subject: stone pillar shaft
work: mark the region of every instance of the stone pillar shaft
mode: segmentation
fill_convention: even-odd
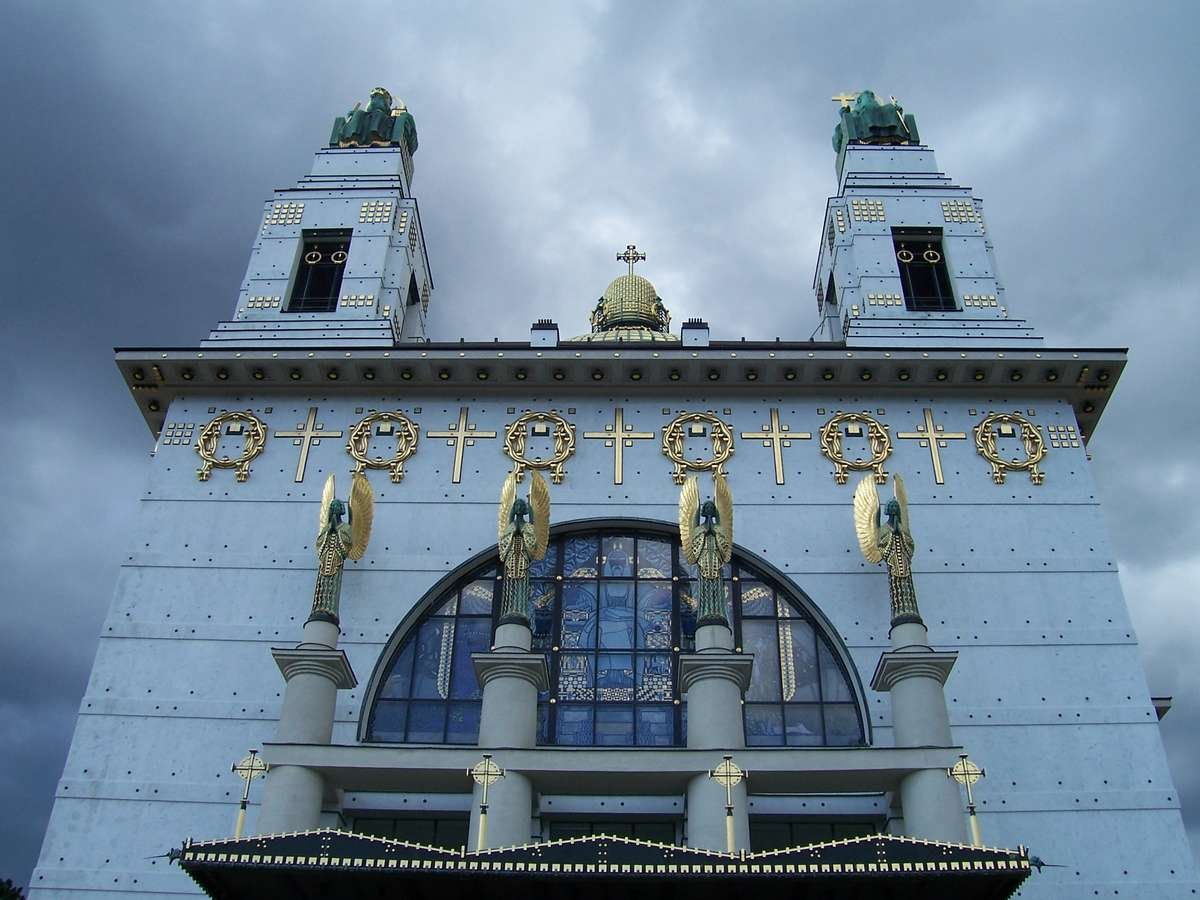
[[[680,657],[680,682],[688,703],[687,748],[712,750],[712,766],[716,768],[724,753],[733,753],[745,747],[742,698],[750,682],[753,657],[733,652],[732,633],[728,625],[699,626],[696,633],[696,652]],[[704,771],[690,779],[687,791],[687,846],[725,852],[727,848],[726,800],[725,789]],[[746,781],[733,788],[735,849],[750,849]]]
[[[493,753],[497,765],[504,769],[504,748],[533,748],[536,744],[538,691],[548,689],[548,672],[543,654],[532,652],[532,633],[527,624],[507,621],[497,627],[492,651],[471,655],[483,691],[479,740],[480,749]],[[534,785],[522,773],[505,769],[505,776],[489,787],[487,828],[483,848],[512,846],[530,843]],[[479,845],[481,786],[475,783],[471,818],[468,849],[474,851]]]
[[[890,692],[895,747],[950,747],[953,743],[944,692],[945,684],[958,653],[934,651],[928,644],[927,630],[922,622],[904,622],[893,627],[891,634],[892,649],[882,654],[871,682],[873,690]],[[943,768],[918,771],[905,776],[899,789],[904,821],[904,832],[906,836],[959,843],[967,843],[967,829],[957,786]]]
[[[344,652],[335,648],[340,631],[333,623],[320,619],[311,619],[304,625],[304,641],[294,648],[273,648],[272,653],[286,683],[276,738],[278,743],[328,744],[331,738],[338,690],[353,688],[357,683]],[[278,833],[318,828],[324,793],[324,780],[318,772],[299,766],[281,766],[270,770],[265,780],[262,806],[257,823],[257,833]]]

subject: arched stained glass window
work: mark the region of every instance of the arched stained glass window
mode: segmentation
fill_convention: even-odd
[[[685,738],[686,704],[678,691],[678,656],[694,648],[697,570],[681,555],[677,538],[658,533],[627,529],[569,533],[552,539],[545,558],[531,568],[534,648],[546,654],[552,687],[539,698],[539,744],[567,746],[682,746]],[[727,613],[733,623],[736,645],[756,660],[744,708],[747,743],[752,746],[844,746],[864,743],[863,725],[851,681],[817,621],[788,590],[736,555],[725,571]],[[494,564],[475,570],[436,598],[426,614],[401,637],[379,677],[366,728],[368,742],[471,744],[477,742],[482,696],[469,655],[488,649],[499,606],[499,579]]]

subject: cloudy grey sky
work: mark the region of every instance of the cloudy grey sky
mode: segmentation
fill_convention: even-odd
[[[191,345],[232,310],[265,197],[306,172],[334,117],[380,83],[408,102],[421,134],[414,181],[436,281],[433,322],[437,338],[522,339],[536,316],[553,315],[569,334],[586,329],[587,310],[618,268],[613,252],[633,241],[651,254],[644,267],[677,317],[705,316],[719,338],[807,338],[816,322],[810,285],[825,198],[834,190],[831,94],[866,87],[902,98],[947,173],[983,197],[1012,311],[1031,319],[1055,345],[1131,346],[1131,362],[1090,448],[1153,691],[1178,698],[1162,729],[1195,847],[1200,836],[1200,616],[1200,513],[1188,475],[1200,436],[1192,360],[1200,333],[1200,232],[1196,173],[1199,6],[1193,3],[710,4],[590,2],[560,4],[51,2],[4,0],[0,76],[9,113],[0,155],[2,284],[0,480],[11,524],[0,547],[0,723],[0,876],[24,882],[33,864],[123,550],[151,439],[110,360],[113,345]]]

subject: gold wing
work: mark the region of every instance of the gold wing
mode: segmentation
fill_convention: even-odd
[[[350,559],[359,560],[364,556],[369,542],[373,521],[373,493],[370,483],[363,473],[355,473],[352,477],[352,483],[349,504],[351,535],[351,548],[348,555]]]
[[[502,541],[509,523],[509,519],[516,496],[517,490],[517,482],[515,473],[510,472],[503,485],[501,491],[498,512],[498,540]]]
[[[867,473],[860,481],[855,490],[853,502],[854,522],[861,552],[865,559],[871,563],[878,563],[883,559],[878,547],[879,526],[878,521],[880,504],[872,473]]]
[[[722,473],[714,473],[715,499],[719,517],[718,528],[723,537],[728,555],[732,552],[733,529],[733,501],[731,492],[726,479]],[[727,555],[723,562],[729,562]]]
[[[695,476],[687,479],[681,490],[679,506],[679,531],[682,546],[685,556],[690,564],[696,564],[698,557],[694,556],[692,547],[694,534],[696,528],[695,521],[700,502],[698,480]]]
[[[318,531],[318,537],[327,525],[329,508],[335,496],[335,490],[334,475],[331,473],[327,478],[324,486],[319,514]]]
[[[894,495],[900,506],[901,510],[901,518],[900,523],[902,532],[911,540],[911,534],[909,518],[909,509],[906,489],[902,477],[898,474],[893,474],[893,479]]]
[[[531,559],[540,561],[544,556],[548,545],[549,533],[550,499],[548,488],[544,479],[536,469],[531,472],[531,486],[529,500],[532,511],[534,542],[530,550]]]

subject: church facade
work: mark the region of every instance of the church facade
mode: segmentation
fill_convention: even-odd
[[[268,200],[234,313],[194,347],[118,349],[116,363],[157,442],[31,888],[31,896],[375,896],[402,890],[675,891],[750,890],[820,896],[1194,897],[1199,886],[1085,449],[1126,362],[1125,350],[1047,346],[1002,287],[980,199],[941,171],[913,116],[867,92],[843,96],[834,141],[838,190],[828,201],[812,289],[820,325],[818,340],[719,341],[695,318],[674,329],[639,248],[628,245],[585,330],[541,319],[524,342],[471,341],[427,331],[434,282],[412,185],[418,131],[410,113],[381,88],[336,123],[310,174]]]

